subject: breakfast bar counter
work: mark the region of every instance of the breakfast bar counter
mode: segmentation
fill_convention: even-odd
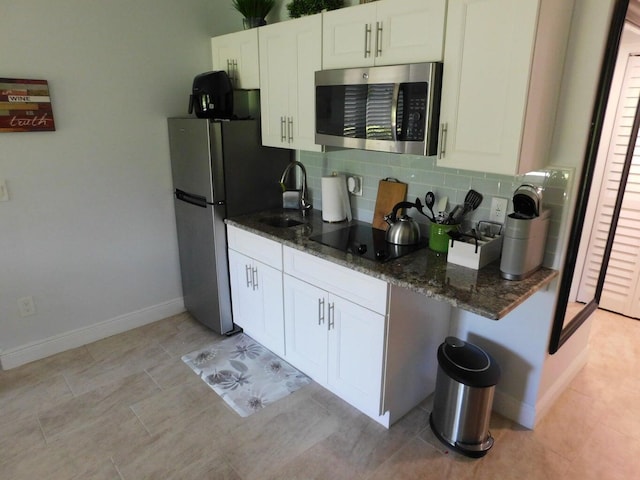
[[[538,291],[545,288],[559,273],[555,270],[542,267],[525,279],[517,281],[506,280],[500,277],[499,260],[491,263],[480,270],[476,270],[449,263],[446,254],[423,248],[397,259],[383,262],[366,259],[355,253],[350,253],[310,240],[311,236],[337,230],[351,224],[365,224],[357,221],[334,223],[323,222],[320,211],[312,210],[303,217],[298,211],[278,209],[227,219],[226,223],[293,248],[382,280],[392,285],[405,288],[462,309],[493,320],[501,319]]]

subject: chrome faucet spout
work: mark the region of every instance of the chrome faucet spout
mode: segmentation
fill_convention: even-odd
[[[307,193],[308,187],[307,188],[306,170],[304,166],[301,162],[293,160],[289,163],[283,172],[280,181],[280,183],[283,189],[283,193],[287,191],[285,181],[287,180],[290,170],[295,167],[299,167],[301,171],[302,178],[301,179],[301,191],[299,203],[298,207],[299,207],[304,215],[306,211],[312,208],[312,204],[308,201],[307,197]]]

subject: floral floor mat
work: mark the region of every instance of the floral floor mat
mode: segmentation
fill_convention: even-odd
[[[182,360],[241,416],[246,417],[272,403],[292,393],[311,382],[311,379],[245,334],[241,333],[221,340],[209,346],[183,356]]]

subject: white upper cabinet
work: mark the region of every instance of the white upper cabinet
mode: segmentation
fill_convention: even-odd
[[[327,69],[399,64],[433,61],[442,61],[446,5],[446,0],[381,0],[376,2],[335,10],[323,13],[323,53],[322,68]]]
[[[262,141],[264,145],[313,151],[321,151],[321,146],[315,144],[315,94],[314,79],[315,71],[321,69],[322,53],[322,15],[318,14],[298,19],[282,22],[258,28],[259,42],[260,86]]]
[[[211,40],[212,52],[212,69],[226,71],[232,81],[234,88],[239,89],[260,89],[259,76],[258,35],[258,29],[254,28],[225,35],[214,37]]]
[[[541,168],[547,164],[574,0],[449,0],[448,6],[444,61],[438,166],[508,175],[520,174]]]

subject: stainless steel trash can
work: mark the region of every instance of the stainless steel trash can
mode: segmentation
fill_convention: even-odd
[[[455,337],[447,337],[437,350],[438,366],[433,408],[430,418],[430,425],[436,437],[452,449],[470,457],[483,457],[493,445],[494,441],[489,430],[489,425],[495,388],[500,376],[500,368],[489,354],[477,346]]]

